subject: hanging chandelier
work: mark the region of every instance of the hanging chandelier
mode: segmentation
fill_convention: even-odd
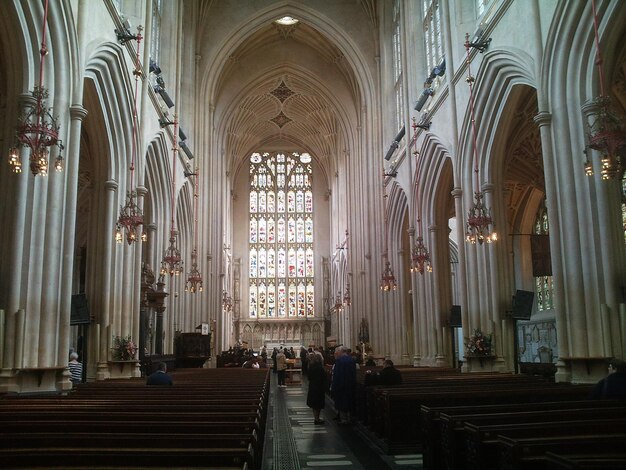
[[[224,290],[222,296],[222,301],[223,309],[226,311],[231,311],[232,309],[233,303],[232,298],[228,293],[228,292]]]
[[[429,253],[423,242],[423,238],[420,236],[418,236],[415,244],[412,251],[411,265],[410,270],[412,272],[418,272],[422,275],[425,271],[428,272],[432,272],[432,268]]]
[[[172,174],[171,189],[171,223],[169,245],[165,252],[161,265],[161,274],[178,275],[183,271],[183,263],[180,251],[177,246],[177,234],[174,223],[175,219],[175,192],[176,170],[178,147],[177,141],[178,137],[178,118],[175,114],[173,125],[174,125],[173,144]]]
[[[133,97],[133,114],[131,162],[129,168],[129,177],[130,189],[127,193],[125,205],[120,207],[120,213],[116,225],[115,239],[118,244],[123,243],[125,233],[126,242],[130,245],[140,239],[144,242],[147,241],[147,234],[144,232],[139,235],[144,221],[142,210],[136,203],[137,192],[133,188],[135,183],[134,176],[135,165],[137,150],[138,128],[137,103],[139,78],[142,76],[142,70],[140,62],[140,48],[142,37],[141,32],[143,28],[138,26],[138,32],[135,38],[137,42],[135,61],[135,70],[132,72],[135,77],[135,85]]]
[[[348,280],[344,292],[343,300],[343,304],[346,306],[351,306],[351,299],[350,284]]]
[[[411,259],[410,272],[418,272],[422,275],[425,271],[432,272],[432,268],[430,260],[430,256],[428,250],[423,242],[420,210],[421,208],[419,202],[419,155],[417,151],[417,130],[419,126],[414,116],[412,120],[413,135],[412,142],[415,145],[414,154],[416,162],[416,173],[415,180],[416,198],[418,233],[416,240],[411,253]]]
[[[383,256],[385,260],[385,267],[381,276],[380,289],[384,292],[388,292],[392,290],[396,290],[397,288],[395,277],[391,268],[391,264],[388,258],[388,229],[387,206],[386,200],[387,198],[384,181],[385,175],[383,171],[383,194],[384,208],[383,206],[384,214],[384,251]]]
[[[60,126],[52,112],[52,107],[47,107],[46,99],[50,96],[48,90],[43,86],[44,76],[44,59],[48,52],[46,44],[46,32],[48,9],[48,0],[44,1],[44,12],[40,58],[39,82],[30,93],[31,97],[25,105],[18,119],[18,123],[16,127],[15,143],[9,150],[9,157],[8,161],[14,173],[22,173],[21,148],[30,148],[29,160],[31,173],[35,176],[39,175],[44,176],[48,173],[50,147],[56,146],[59,150],[54,164],[56,171],[63,171],[63,158],[60,152],[65,148],[59,138],[59,132]]]
[[[197,248],[198,226],[198,177],[199,171],[196,167],[194,183],[194,248],[191,255],[192,265],[191,270],[188,274],[186,286],[186,291],[193,293],[198,292],[196,291],[202,292],[202,277],[197,267]]]
[[[180,274],[183,269],[183,264],[180,252],[177,246],[176,230],[172,229],[170,233],[169,245],[165,252],[161,265],[160,273],[164,275],[168,274],[171,276]]]
[[[343,306],[341,294],[340,292],[337,292],[337,294],[335,298],[335,301],[334,310],[339,313],[340,312],[343,310]]]
[[[589,153],[588,148],[600,152],[600,171],[602,180],[621,179],[626,167],[623,152],[626,147],[626,131],[623,119],[614,111],[611,100],[605,93],[604,87],[603,62],[599,41],[597,18],[595,0],[592,0],[592,8],[594,20],[594,31],[596,50],[596,64],[598,68],[600,87],[600,95],[592,101],[591,112],[588,117],[588,127],[586,157],[584,164],[584,168],[586,175],[590,176],[594,174],[593,165],[588,159]]]
[[[197,267],[197,252],[195,248],[191,253],[192,265],[191,271],[188,274],[186,284],[185,291],[193,293],[199,292],[203,292],[203,282],[201,274]]]
[[[397,289],[397,286],[394,274],[389,261],[387,259],[385,263],[385,268],[382,275],[380,285],[380,289],[385,292],[388,292]]]
[[[471,62],[469,53],[471,46],[469,39],[469,34],[466,34],[466,40],[465,44],[468,73],[466,80],[469,86],[470,93],[469,97],[470,101],[471,122],[472,132],[472,143],[474,164],[475,186],[478,190],[474,192],[474,201],[468,213],[468,217],[466,225],[466,241],[472,244],[483,244],[484,242],[491,243],[497,240],[497,234],[493,228],[493,220],[491,216],[491,210],[486,207],[483,203],[483,194],[480,189],[476,130],[474,108],[473,85],[475,78],[471,74]]]

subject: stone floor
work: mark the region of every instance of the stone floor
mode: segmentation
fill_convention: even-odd
[[[263,470],[335,469],[364,469],[368,470],[403,469],[422,469],[422,455],[386,455],[373,443],[360,433],[357,427],[339,425],[332,419],[335,415],[332,400],[327,398],[326,407],[322,412],[322,417],[326,422],[322,425],[314,425],[312,412],[306,405],[307,382],[287,385],[287,388],[277,388],[276,376],[272,374],[270,399],[263,459]]]

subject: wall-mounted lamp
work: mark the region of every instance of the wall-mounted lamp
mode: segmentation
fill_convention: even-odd
[[[137,40],[138,36],[133,34],[130,32],[131,26],[130,22],[126,18],[120,27],[114,30],[117,37],[118,42],[122,45],[131,40]]]
[[[154,91],[159,94],[166,105],[170,109],[174,107],[174,103],[167,93],[163,87],[158,84],[154,86]]]
[[[193,159],[194,157],[191,151],[185,142],[181,141],[179,144],[179,147],[185,154],[189,159]]]
[[[434,91],[432,88],[428,87],[423,90],[414,107],[415,111],[421,111],[426,102],[429,97],[434,95]]]
[[[405,133],[405,127],[403,126],[402,128],[394,139],[387,153],[384,157],[386,161],[390,160],[393,154],[398,147],[401,140],[404,137]]]
[[[162,72],[160,68],[155,61],[151,58],[149,64],[149,72],[158,75],[160,75]]]

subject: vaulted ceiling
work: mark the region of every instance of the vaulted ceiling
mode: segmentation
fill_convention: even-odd
[[[297,150],[310,152],[324,168],[332,168],[333,155],[345,148],[345,135],[340,130],[353,124],[345,122],[346,116],[357,116],[358,91],[353,73],[337,46],[319,31],[303,22],[290,26],[284,26],[271,22],[245,39],[232,53],[220,76],[217,103],[226,122],[224,146],[225,154],[234,164],[254,151],[277,150]]]

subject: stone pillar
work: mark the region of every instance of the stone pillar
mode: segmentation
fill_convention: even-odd
[[[555,378],[556,382],[570,382],[571,374],[566,363],[560,358],[569,356],[570,352],[567,330],[567,319],[565,314],[564,275],[563,266],[560,259],[557,259],[563,251],[560,237],[550,237],[550,243],[552,263],[552,272],[554,287],[553,302],[556,318],[556,326],[559,349],[559,357]],[[557,194],[557,186],[552,145],[552,114],[542,111],[534,117],[534,121],[539,127],[541,139],[544,167],[546,198],[546,205],[550,219],[550,228],[553,233],[561,233],[561,219],[558,215]],[[517,331],[513,331],[516,336]]]

